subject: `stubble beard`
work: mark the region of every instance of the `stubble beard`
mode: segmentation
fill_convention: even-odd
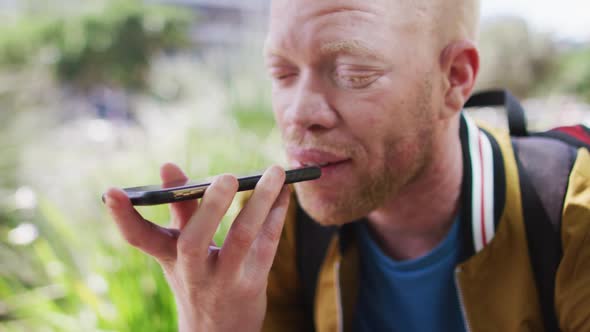
[[[358,173],[354,180],[356,184],[343,183],[342,187],[332,189],[341,192],[337,194],[337,199],[329,199],[323,200],[320,193],[310,184],[301,183],[296,185],[296,192],[299,203],[308,214],[318,223],[326,226],[341,225],[360,220],[365,217],[371,212],[386,204],[389,200],[394,200],[408,184],[418,178],[427,164],[426,160],[430,149],[430,144],[423,144],[419,150],[419,154],[411,165],[403,171],[386,165],[375,172],[362,174]],[[344,188],[355,188],[354,192]]]

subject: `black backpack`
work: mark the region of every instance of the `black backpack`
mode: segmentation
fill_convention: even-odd
[[[525,112],[522,106],[514,96],[505,90],[492,90],[473,94],[464,107],[505,107],[507,114],[508,122],[519,173],[522,204],[531,265],[534,273],[546,332],[559,332],[559,326],[554,308],[554,296],[556,272],[562,257],[561,228],[561,213],[566,192],[569,176],[577,155],[577,148],[586,148],[590,151],[590,129],[583,125],[555,128],[545,132],[529,133],[527,129]],[[337,227],[323,227],[311,219],[302,209],[298,207],[296,232],[297,246],[297,268],[303,288],[304,305],[311,325],[307,327],[306,331],[314,331],[313,321],[314,303],[318,273],[325,256],[331,238],[336,231]],[[538,151],[543,151],[541,156]]]

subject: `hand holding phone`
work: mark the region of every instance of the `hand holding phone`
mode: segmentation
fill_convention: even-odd
[[[135,210],[126,192],[119,189],[110,189],[105,195],[105,203],[123,236],[128,242],[156,259],[163,268],[178,303],[179,325],[182,330],[225,331],[260,331],[264,317],[266,305],[266,291],[268,275],[273,262],[289,205],[290,191],[285,185],[286,175],[280,167],[270,167],[259,180],[253,194],[234,221],[221,248],[217,247],[212,241],[215,232],[237,193],[239,185],[235,177],[228,175],[219,176],[208,186],[201,201],[193,200],[171,204],[171,228],[164,228],[145,219]],[[162,168],[162,182],[167,183],[172,179],[187,179],[178,167],[168,164]]]

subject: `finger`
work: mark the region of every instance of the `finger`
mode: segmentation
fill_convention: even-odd
[[[189,220],[196,210],[198,206],[198,200],[190,200],[188,201],[178,202],[170,204],[171,222],[171,227],[181,230],[185,227]],[[160,170],[160,174],[164,188],[165,188],[177,185],[184,185],[188,181],[188,177],[184,173],[177,165],[170,163],[165,163]]]
[[[126,194],[122,190],[113,188],[107,191],[105,198],[105,202],[111,215],[115,221],[121,233],[128,243],[161,261],[174,259],[176,255],[176,240],[178,236],[178,232],[160,227],[144,219],[133,207]]]
[[[223,175],[216,178],[211,185],[205,192],[198,210],[191,218],[180,235],[178,242],[178,255],[184,257],[198,260],[206,257],[207,251],[220,222],[230,206],[237,192],[238,184],[236,177],[229,175]]]
[[[285,221],[289,206],[291,191],[288,186],[284,186],[279,196],[270,211],[258,235],[253,244],[253,249],[250,251],[248,259],[250,269],[256,273],[268,274],[274,260]]]
[[[281,167],[273,166],[266,171],[261,179],[258,183],[249,201],[236,218],[232,226],[229,231],[219,256],[220,264],[220,269],[234,269],[240,265],[258,234],[262,225],[266,219],[273,205],[280,193],[285,181],[285,172]]]

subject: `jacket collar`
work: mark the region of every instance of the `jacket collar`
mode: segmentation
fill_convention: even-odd
[[[464,167],[461,200],[462,204],[461,213],[461,218],[463,237],[463,260],[467,259],[480,251],[492,241],[501,217],[504,208],[506,193],[504,162],[500,148],[497,142],[491,134],[483,129],[479,128],[469,116],[463,111],[460,122],[460,137],[462,149]]]

